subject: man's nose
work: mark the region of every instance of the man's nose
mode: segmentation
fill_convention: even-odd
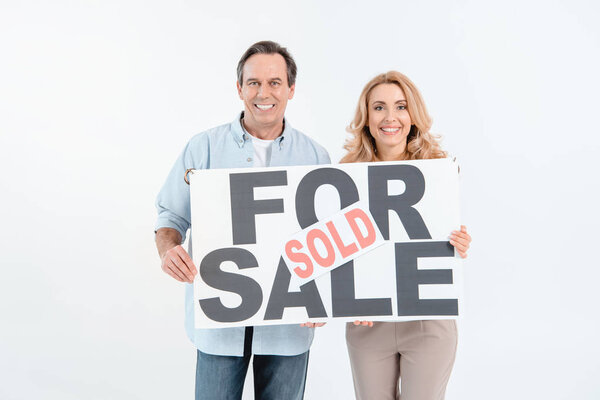
[[[268,85],[259,85],[258,92],[258,96],[264,98],[264,97],[268,97],[270,92],[269,91]]]

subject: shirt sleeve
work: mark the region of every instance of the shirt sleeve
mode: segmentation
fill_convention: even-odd
[[[191,221],[190,200],[190,193],[189,186],[184,180],[185,171],[189,168],[195,168],[198,160],[195,161],[191,150],[192,140],[186,146],[174,164],[167,178],[156,199],[156,208],[158,213],[158,217],[155,226],[155,231],[161,228],[172,228],[177,230],[180,234],[182,238],[182,244],[185,240],[187,231],[189,229]],[[196,156],[202,157],[202,153]]]
[[[317,156],[317,160],[318,164],[331,164],[330,156],[325,148],[317,144],[316,148]]]

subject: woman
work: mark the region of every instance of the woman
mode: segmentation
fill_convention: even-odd
[[[455,320],[426,320],[424,321],[388,322],[357,321],[347,324],[346,336],[353,376],[356,398],[362,400],[399,399],[398,380],[401,384],[402,400],[426,400],[443,399],[455,357],[457,336]],[[340,162],[368,162],[444,158],[447,154],[429,131],[432,122],[419,91],[407,77],[395,70],[377,76],[367,83],[360,96],[355,116],[347,130],[354,136],[343,147],[349,152]],[[461,257],[465,258],[471,239],[463,225],[460,230],[451,232],[450,241]]]

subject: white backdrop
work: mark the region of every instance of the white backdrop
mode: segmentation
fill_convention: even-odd
[[[410,76],[422,91],[435,122],[434,131],[444,135],[443,147],[461,160],[463,219],[474,239],[465,266],[467,316],[460,322],[458,355],[446,399],[599,399],[600,360],[598,302],[600,264],[597,259],[599,184],[596,157],[600,150],[597,125],[600,85],[600,7],[596,1],[504,1],[495,3],[475,1],[380,1],[366,7],[364,1],[245,2],[155,1],[34,1],[0,0],[0,247],[2,276],[0,280],[0,399],[192,399],[196,355],[183,330],[183,287],[161,271],[153,240],[154,199],[176,157],[191,135],[233,119],[242,106],[235,89],[235,67],[240,54],[256,40],[271,39],[288,46],[300,66],[295,97],[288,105],[287,118],[326,147],[335,161],[341,158],[346,125],[351,120],[361,88],[374,74],[395,68]],[[305,399],[351,399],[353,392],[342,324],[332,323],[318,330],[312,351]]]

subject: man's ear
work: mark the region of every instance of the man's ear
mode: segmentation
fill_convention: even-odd
[[[288,96],[288,100],[291,100],[293,98],[295,91],[295,84],[294,84],[290,87],[290,91]]]
[[[242,88],[239,83],[240,82],[236,81],[236,85],[239,97],[239,98],[243,100],[242,93]]]

